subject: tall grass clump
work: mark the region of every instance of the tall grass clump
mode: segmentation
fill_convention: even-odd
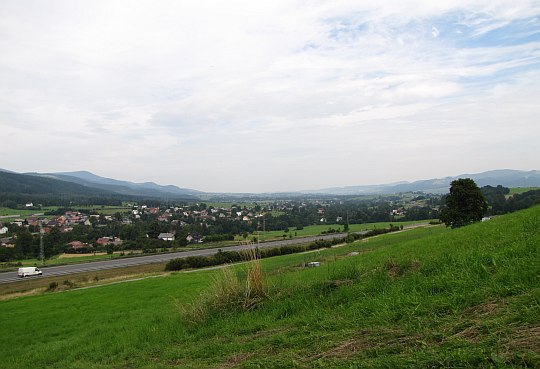
[[[221,272],[214,275],[210,288],[202,293],[196,300],[188,304],[178,304],[182,316],[185,321],[194,324],[201,323],[215,317],[221,317],[232,313],[243,312],[258,308],[269,296],[265,275],[260,260],[257,256],[257,251],[253,249],[245,252],[244,257],[248,263],[244,264],[245,270],[243,273],[238,273],[230,266],[222,268]]]

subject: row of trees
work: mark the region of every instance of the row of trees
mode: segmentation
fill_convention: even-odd
[[[509,197],[507,196],[510,192],[509,188],[501,186],[486,186],[480,189],[473,180],[469,178],[455,180],[451,183],[450,192],[445,198],[445,202],[446,206],[442,209],[440,219],[448,226],[453,228],[463,226],[481,220],[486,214],[493,215],[498,215],[530,207],[540,203],[540,190],[533,190],[527,191],[521,194],[515,194]]]

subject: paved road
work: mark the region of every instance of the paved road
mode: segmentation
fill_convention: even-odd
[[[202,256],[213,255],[219,251],[216,248],[212,249],[204,249],[162,254],[151,255],[109,260],[59,266],[43,267],[43,277],[66,275],[75,273],[101,270],[131,266],[161,262],[167,261],[177,258],[184,258],[190,256]],[[328,235],[323,235],[308,237],[267,242],[258,244],[259,249],[270,248],[282,246],[312,242],[321,239],[329,239],[345,237],[348,233],[335,233]],[[32,277],[25,279],[17,277],[17,272],[0,273],[0,283],[20,282],[34,278],[41,278],[39,277]],[[237,245],[235,246],[222,247],[221,250],[226,251],[236,251],[250,249],[253,245]],[[357,232],[361,234],[367,231]]]

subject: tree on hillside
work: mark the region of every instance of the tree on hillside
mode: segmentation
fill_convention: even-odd
[[[481,220],[487,209],[487,203],[480,189],[472,179],[468,178],[460,179],[451,182],[450,192],[445,198],[446,206],[441,212],[440,220],[448,226],[454,228],[466,225]]]

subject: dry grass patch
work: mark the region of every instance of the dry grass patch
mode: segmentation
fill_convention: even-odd
[[[384,267],[390,277],[394,278],[399,277],[404,275],[410,271],[419,271],[422,265],[420,261],[415,259],[409,261],[405,263],[399,263],[393,259],[389,259],[385,262]]]
[[[356,356],[365,351],[384,348],[393,348],[403,352],[406,348],[420,346],[423,341],[421,336],[417,334],[412,335],[397,329],[379,328],[381,329],[366,329],[358,331],[355,336],[341,342],[337,345],[326,351],[315,355],[309,356],[303,360],[307,362],[320,359],[333,358],[344,359]]]
[[[262,302],[268,298],[268,290],[266,284],[266,279],[262,267],[255,250],[246,251],[245,258],[249,262],[245,264],[245,277],[241,277],[230,267],[221,268],[221,273],[215,274],[210,288],[202,293],[198,299],[189,304],[177,303],[178,308],[185,321],[192,324],[197,324],[202,322],[214,315],[219,315],[226,314],[237,311],[247,311],[258,307]]]
[[[482,319],[488,316],[492,316],[498,314],[508,303],[503,300],[491,300],[468,308],[463,311],[463,315],[470,317]]]
[[[254,353],[235,353],[235,354],[228,358],[226,362],[218,367],[219,369],[223,369],[232,368],[237,366],[254,355]]]
[[[93,253],[73,254],[67,254],[69,253],[60,254],[58,257],[58,259],[66,259],[77,258],[86,257],[99,256],[106,255],[106,253],[104,252],[99,252],[97,253]]]
[[[531,327],[519,327],[516,331],[512,333],[512,338],[504,345],[506,349],[507,353],[513,353],[523,351],[531,351],[539,355],[540,355],[540,325],[536,325]]]

